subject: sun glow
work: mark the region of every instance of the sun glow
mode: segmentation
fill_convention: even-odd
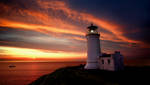
[[[5,55],[17,58],[29,58],[33,59],[40,58],[51,58],[55,59],[64,58],[81,58],[79,57],[84,58],[82,57],[86,55],[83,53],[75,53],[69,52],[55,51],[47,51],[35,49],[22,48],[10,47],[0,46],[0,50],[4,51],[1,53],[0,52],[1,55]]]

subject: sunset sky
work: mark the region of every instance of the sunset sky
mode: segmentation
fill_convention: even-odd
[[[67,60],[80,61],[86,59],[86,40],[85,36],[86,32],[86,27],[93,23],[99,27],[98,31],[100,32],[101,46],[102,52],[112,53],[117,50],[121,52],[125,57],[125,59],[130,60],[139,60],[145,63],[150,61],[150,17],[150,0],[0,0],[0,60],[43,60],[41,59],[48,60],[58,60],[63,61]]]

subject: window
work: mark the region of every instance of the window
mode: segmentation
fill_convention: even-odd
[[[102,64],[104,64],[104,60],[102,60]]]
[[[108,61],[108,64],[110,64],[110,59],[106,60]]]
[[[91,30],[91,33],[94,33],[94,30]]]

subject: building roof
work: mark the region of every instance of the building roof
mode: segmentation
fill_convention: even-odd
[[[108,54],[104,53],[99,57],[111,57],[111,54]]]
[[[92,23],[91,26],[87,27],[87,29],[92,30],[94,30],[98,28],[98,27],[93,25]]]

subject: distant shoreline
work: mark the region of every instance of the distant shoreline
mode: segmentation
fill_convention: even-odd
[[[87,62],[85,61],[63,61],[65,62],[61,61],[0,61],[0,63],[81,63],[85,64]],[[142,65],[130,64],[126,65],[125,63],[125,66],[129,66],[138,67],[149,67],[150,65]]]
[[[46,63],[47,62],[52,63],[50,62],[55,63],[55,62],[58,63],[66,63],[64,62],[68,63],[66,62],[70,63],[77,62],[81,62],[85,63],[87,61],[0,61],[1,62],[45,62]]]

